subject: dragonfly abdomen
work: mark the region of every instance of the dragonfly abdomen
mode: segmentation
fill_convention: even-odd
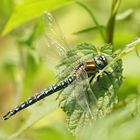
[[[70,76],[64,80],[52,86],[41,91],[41,92],[34,95],[28,99],[24,102],[20,104],[10,111],[5,115],[3,117],[4,120],[7,120],[8,119],[15,114],[21,110],[23,110],[23,109],[28,107],[29,106],[42,99],[62,89],[66,87],[72,83],[76,78],[76,77],[75,73],[74,75]]]

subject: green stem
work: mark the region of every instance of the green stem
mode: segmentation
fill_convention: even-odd
[[[82,7],[88,12],[96,26],[99,27],[98,29],[101,36],[104,41],[106,40],[106,39],[103,32],[100,27],[100,26],[97,20],[93,14],[89,9],[89,8],[82,3],[78,1],[75,2],[78,4]]]
[[[116,15],[118,11],[119,5],[120,7],[121,0],[113,0],[112,2],[111,15],[108,21],[106,31],[106,39],[107,43],[109,43],[113,44],[114,33],[115,25]]]
[[[114,33],[115,21],[115,16],[111,17],[112,18],[108,21],[107,30],[107,37],[106,41],[109,45],[109,43],[113,44]]]

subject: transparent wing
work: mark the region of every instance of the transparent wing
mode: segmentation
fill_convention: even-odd
[[[43,37],[46,46],[49,47],[54,48],[55,52],[56,50],[57,52],[60,56],[64,56],[66,53],[66,49],[68,46],[68,45],[65,40],[65,36],[64,38],[61,28],[60,30],[60,27],[52,13],[48,12],[50,13],[45,12],[43,18],[45,26],[45,32],[44,39]]]
[[[84,70],[82,70],[82,72],[78,78],[77,79],[75,85],[76,85],[75,89],[77,93],[76,93],[77,95],[76,96],[78,104],[80,105],[83,110],[89,114],[92,118],[97,118],[95,117],[98,113],[98,111],[97,100],[91,88],[90,87],[88,76],[86,71]]]

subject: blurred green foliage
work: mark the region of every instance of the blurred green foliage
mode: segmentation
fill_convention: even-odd
[[[23,100],[29,97],[34,93],[56,82],[55,75],[56,75],[56,71],[55,67],[61,57],[57,55],[53,48],[46,47],[47,45],[43,43],[38,44],[40,37],[44,35],[44,26],[41,21],[43,17],[40,17],[44,11],[52,11],[56,18],[68,43],[71,47],[76,45],[77,43],[86,42],[86,43],[91,42],[96,46],[101,46],[105,43],[113,43],[114,50],[118,50],[124,48],[125,45],[131,42],[140,36],[140,32],[139,28],[140,22],[139,16],[140,12],[140,1],[138,0],[129,1],[125,0],[107,0],[109,1],[83,0],[76,1],[68,0],[44,0],[40,1],[36,0],[1,0],[0,9],[0,30],[1,34],[0,39],[0,57],[1,55],[0,64],[0,109],[1,115],[12,107],[13,107]],[[78,139],[92,139],[109,140],[124,139],[131,140],[140,139],[139,129],[139,112],[140,76],[140,60],[134,51],[123,58],[123,73],[124,79],[120,91],[118,92],[119,102],[114,108],[113,112],[90,126],[78,136]],[[19,140],[28,140],[63,139],[67,140],[72,139],[76,139],[66,130],[65,119],[65,115],[61,110],[57,109],[57,101],[55,100],[56,96],[53,95],[44,101],[40,102],[15,116],[7,121],[0,120],[1,125],[0,130],[0,140],[4,140],[8,137]],[[111,6],[113,2],[115,5]]]

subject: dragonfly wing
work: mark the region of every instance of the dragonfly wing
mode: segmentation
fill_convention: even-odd
[[[44,35],[45,41],[46,43],[44,44],[47,44],[48,47],[54,47],[55,51],[56,49],[57,51],[58,52],[60,56],[64,56],[66,53],[66,48],[68,45],[65,40],[65,37],[64,37],[61,29],[55,18],[52,13],[48,12],[49,13],[45,12],[43,18],[45,26],[45,37]]]
[[[76,95],[77,93],[77,101],[78,103],[84,111],[89,113],[89,116],[90,114],[92,118],[95,118],[94,115],[97,115],[98,111],[97,102],[97,100],[90,86],[88,76],[86,71],[84,70],[82,70],[82,73],[80,75],[77,79],[75,84],[76,86],[76,88],[75,88],[77,92]]]

